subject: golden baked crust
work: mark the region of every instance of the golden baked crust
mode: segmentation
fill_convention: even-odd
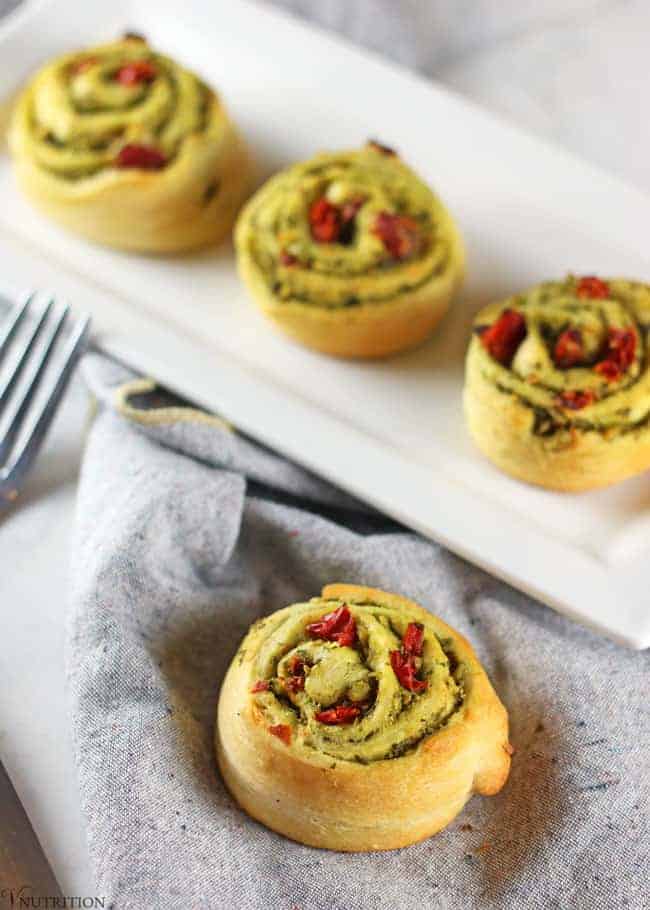
[[[10,125],[9,142],[18,183],[33,202],[61,224],[93,241],[125,249],[150,252],[178,252],[217,242],[228,235],[251,183],[251,166],[247,151],[217,95],[191,73],[135,37],[65,55],[47,64],[35,75],[19,97]]]
[[[622,279],[577,278],[571,275],[563,281],[547,282],[502,302],[491,304],[478,313],[466,360],[464,403],[467,425],[479,449],[503,471],[526,482],[561,491],[581,491],[609,485],[650,468],[650,372],[647,360],[647,335],[650,324],[650,286]],[[497,347],[490,351],[495,326],[505,312],[523,319],[522,335],[505,358]]]
[[[444,314],[464,275],[464,252],[460,234],[448,212],[427,186],[395,154],[372,143],[358,151],[323,154],[292,167],[269,180],[247,204],[238,220],[235,237],[240,274],[255,301],[274,324],[300,343],[335,356],[371,358],[393,354],[423,342]]]
[[[345,851],[385,850],[406,846],[438,832],[454,818],[474,791],[488,796],[499,791],[508,776],[510,761],[507,714],[468,642],[446,624],[410,600],[372,588],[338,584],[325,586],[321,597],[280,610],[252,626],[226,674],[219,701],[216,742],[219,766],[230,792],[245,811],[274,830],[307,845]],[[421,657],[414,658],[417,692],[406,687],[393,669],[391,653],[407,654],[408,631],[422,627]],[[334,629],[351,631],[345,617],[354,619],[354,643],[325,639],[305,627],[335,613]],[[316,719],[345,709],[358,713],[354,720],[344,725]],[[303,683],[294,692],[295,672]]]

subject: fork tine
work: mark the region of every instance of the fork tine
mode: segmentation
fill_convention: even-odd
[[[10,487],[6,497],[11,499],[21,484],[22,479],[29,470],[40,448],[78,361],[86,348],[91,321],[87,317],[79,321],[67,342],[61,368],[57,376],[53,378],[48,388],[46,398],[29,423],[24,443],[8,465],[0,473],[0,480],[5,488]]]
[[[15,385],[29,359],[32,350],[40,333],[48,318],[54,304],[54,300],[50,300],[40,316],[35,326],[23,344],[15,359],[10,372],[0,390],[0,414],[6,404]]]
[[[1,361],[9,346],[18,327],[27,313],[31,303],[34,300],[35,294],[30,294],[19,307],[12,311],[5,327],[0,335],[0,361]]]
[[[21,399],[17,405],[5,434],[0,443],[0,465],[3,464],[13,445],[38,388],[45,368],[49,362],[52,352],[69,312],[69,306],[64,306],[56,319],[49,328],[43,348],[38,358],[33,358],[27,383]]]

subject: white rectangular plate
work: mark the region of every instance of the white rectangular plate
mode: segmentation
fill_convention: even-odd
[[[461,407],[463,357],[473,313],[487,301],[568,271],[650,279],[650,255],[647,245],[650,199],[616,180],[504,124],[436,86],[254,3],[186,0],[180,23],[177,3],[160,0],[68,1],[63,16],[60,1],[32,3],[0,32],[0,89],[7,95],[35,64],[57,52],[132,28],[197,70],[221,91],[265,173],[320,150],[359,146],[370,135],[395,147],[438,190],[459,221],[467,243],[469,271],[465,289],[431,342],[416,352],[377,364],[340,362],[307,352],[278,336],[250,304],[236,276],[232,251],[227,247],[184,258],[141,257],[93,247],[65,233],[33,211],[15,189],[6,155],[0,161],[2,279],[15,285],[47,287],[92,313],[105,347],[282,452],[558,610],[635,648],[650,646],[650,617],[645,571],[650,553],[650,487],[648,475],[590,495],[562,495],[535,489],[501,475],[475,451],[464,428]]]

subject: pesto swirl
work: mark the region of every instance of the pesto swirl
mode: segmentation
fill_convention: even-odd
[[[249,666],[249,687],[253,710],[259,713],[268,730],[299,749],[314,750],[335,760],[347,760],[365,764],[401,756],[450,720],[463,702],[462,665],[457,662],[451,640],[438,637],[433,620],[422,622],[423,611],[396,606],[315,598],[308,602],[294,605],[255,623],[241,647],[240,658]]]
[[[282,304],[302,304],[315,308],[336,309],[399,300],[449,272],[456,280],[462,269],[462,247],[457,231],[441,202],[431,190],[393,151],[371,142],[361,150],[323,154],[293,166],[269,180],[247,205],[237,228],[237,251],[249,261],[276,301]]]
[[[514,396],[533,416],[531,427],[534,435],[549,438],[570,434],[573,429],[597,431],[611,438],[646,423],[650,415],[650,370],[648,362],[648,344],[650,328],[650,287],[641,283],[618,279],[578,278],[570,275],[565,280],[547,282],[506,300],[484,308],[475,319],[474,334],[468,356],[468,369],[501,393]]]
[[[168,57],[151,49],[143,39],[127,38],[120,41],[65,55],[49,63],[36,74],[23,96],[16,112],[14,130],[21,153],[27,153],[38,167],[54,177],[70,181],[95,175],[107,169],[133,167],[160,169],[174,162],[187,137],[206,133],[219,117],[219,100],[200,79]],[[126,155],[124,149],[147,149],[147,153]]]

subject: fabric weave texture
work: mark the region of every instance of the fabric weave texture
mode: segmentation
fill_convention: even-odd
[[[517,910],[643,908],[650,906],[650,732],[648,698],[650,654],[630,652],[588,632],[431,543],[357,504],[352,498],[214,421],[167,409],[164,395],[125,390],[129,418],[115,408],[116,391],[134,375],[94,354],[85,359],[85,375],[100,405],[88,438],[79,494],[68,661],[71,702],[81,793],[98,888],[112,908],[230,908],[248,910],[416,910],[496,907]],[[473,799],[445,832],[421,844],[395,852],[352,855],[315,850],[291,842],[253,822],[236,807],[219,778],[213,751],[213,730],[220,680],[251,621],[277,608],[315,595],[329,581],[361,583],[405,594],[432,610],[470,639],[510,713],[514,758],[510,780],[498,797]]]

